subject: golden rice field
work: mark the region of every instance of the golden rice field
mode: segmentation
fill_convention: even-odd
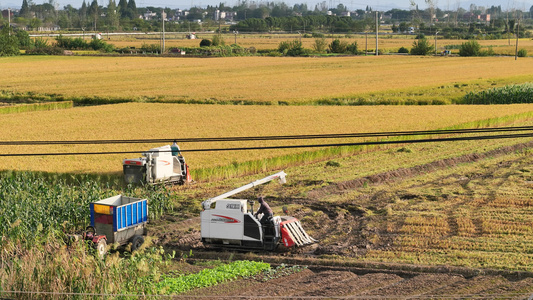
[[[223,34],[222,37],[227,45],[236,43],[244,48],[254,47],[259,50],[276,50],[280,42],[284,41],[301,40],[302,44],[304,48],[312,49],[315,42],[315,38],[301,38],[299,34],[296,33],[292,34],[238,34],[235,38],[235,34]],[[132,35],[128,36],[118,35],[112,35],[106,36],[104,33],[104,37],[107,42],[114,45],[118,48],[131,47],[140,47],[144,44],[155,44],[159,45],[161,38],[157,35]],[[379,39],[379,48],[387,52],[396,52],[400,47],[411,48],[415,40],[413,35],[380,35]],[[201,39],[213,39],[213,33],[198,33],[198,39],[194,40],[190,40],[185,38],[186,33],[170,33],[166,35],[165,44],[167,48],[176,47],[198,47]],[[375,35],[369,32],[368,36],[360,35],[325,35],[326,40],[330,42],[334,39],[339,39],[350,43],[357,42],[359,50],[363,51],[367,49],[372,52],[375,48]],[[514,55],[516,44],[516,39],[501,39],[497,40],[479,40],[478,42],[484,47],[492,47],[496,54],[510,55]],[[439,51],[444,50],[445,45],[460,45],[467,41],[463,40],[442,39],[441,36],[437,42],[437,47]],[[531,54],[533,54],[533,39],[519,39],[519,49],[525,48]],[[434,36],[427,36],[433,46],[434,44]],[[452,53],[457,53],[459,50],[452,50]]]
[[[63,110],[32,112],[3,115],[0,119],[0,141],[27,140],[61,140],[183,138],[312,134],[364,132],[435,129],[468,122],[525,113],[533,111],[533,105],[449,106],[361,106],[357,107],[319,106],[234,106],[129,103],[89,107],[78,107]],[[139,157],[141,153],[124,155],[31,157],[1,157],[0,169],[85,173],[108,173],[121,172],[121,159]],[[289,150],[216,152],[212,153],[184,153],[192,169],[208,168],[240,162],[251,161],[304,151],[305,150]],[[0,153],[90,152],[97,151],[143,151],[159,145],[106,145],[96,146],[75,145],[71,146],[0,146]],[[180,144],[183,150],[212,147],[283,145],[288,142],[220,143],[198,143]]]
[[[504,80],[508,82],[524,82],[533,80],[533,59],[524,58],[517,61],[509,57],[484,57],[472,58],[450,57],[408,57],[398,56],[315,58],[267,57],[191,58],[115,57],[83,57],[25,56],[0,59],[0,86],[5,90],[20,92],[51,93],[72,97],[95,96],[116,98],[203,101],[248,101],[305,103],[322,99],[343,98],[353,98],[366,93],[409,91],[416,93],[418,89],[452,86],[457,83],[494,82]]]

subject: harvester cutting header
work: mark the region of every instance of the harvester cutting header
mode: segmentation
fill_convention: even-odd
[[[150,184],[165,183],[174,183],[181,184],[192,181],[188,166],[185,161],[177,144],[174,142],[173,146],[167,145],[157,148],[153,148],[146,152],[142,153],[142,157],[133,159],[123,159],[123,166],[124,179],[127,184],[133,184],[146,183]]]
[[[273,251],[281,244],[287,247],[308,245],[318,241],[308,235],[302,227],[298,219],[288,216],[275,216],[266,221],[262,220],[262,215],[253,215],[253,200],[237,199],[230,199],[226,198],[259,185],[278,179],[282,184],[286,182],[285,178],[286,174],[283,171],[256,181],[218,196],[205,200],[202,204],[203,210],[201,214],[201,235],[203,244],[239,249],[255,249]]]

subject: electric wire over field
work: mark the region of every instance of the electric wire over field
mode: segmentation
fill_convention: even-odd
[[[259,150],[285,149],[354,146],[382,145],[391,144],[405,144],[458,141],[487,140],[521,138],[533,137],[533,126],[521,126],[519,127],[482,128],[439,130],[358,133],[305,135],[269,136],[229,137],[197,138],[128,139],[114,140],[79,140],[57,141],[0,141],[0,146],[43,145],[70,145],[79,144],[90,145],[113,144],[126,144],[170,142],[174,141],[182,143],[211,142],[242,142],[288,140],[307,140],[359,138],[370,137],[400,138],[414,136],[469,134],[477,134],[469,136],[457,136],[434,138],[402,139],[339,143],[285,145],[215,148],[181,149],[181,152],[207,152],[230,151]],[[0,157],[27,156],[53,156],[76,155],[101,155],[137,153],[150,151],[110,151],[88,152],[65,152],[43,153],[0,153]],[[497,133],[494,135],[478,135],[481,133]]]

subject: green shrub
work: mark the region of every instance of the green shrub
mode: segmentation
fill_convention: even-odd
[[[346,41],[341,41],[338,39],[336,39],[332,41],[329,46],[329,52],[332,53],[346,53],[348,44]]]
[[[84,40],[81,38],[72,38],[64,37],[60,34],[56,39],[56,46],[64,49],[71,50],[86,50],[90,48],[89,44]]]
[[[528,53],[527,50],[522,48],[522,49],[519,50],[517,54],[518,57],[527,57]]]
[[[303,47],[301,42],[297,40],[292,40],[294,41],[285,41],[281,42],[278,46],[278,52],[283,53],[283,55],[290,56],[298,56],[307,54],[307,53]]]
[[[30,47],[31,45],[31,40],[27,31],[23,30],[19,30],[16,32],[16,36],[18,40],[20,49],[21,48],[25,48],[26,49]]]
[[[18,55],[20,54],[19,43],[18,39],[15,35],[11,35],[9,34],[10,30],[8,26],[4,26],[4,27],[0,32],[0,56],[13,56]]]
[[[425,35],[424,33],[420,33],[416,35],[415,39],[426,39]]]
[[[212,44],[211,40],[206,39],[202,39],[200,43],[200,47],[208,47],[212,45]]]
[[[339,167],[342,165],[338,162],[334,161],[328,161],[326,164],[326,166],[333,167]]]
[[[317,32],[313,32],[312,35],[313,38],[324,38],[324,34],[322,33]]]
[[[313,49],[317,52],[322,53],[326,51],[327,47],[327,43],[326,39],[322,37],[323,38],[317,38],[314,40]]]
[[[358,47],[357,42],[353,42],[355,43],[350,44],[346,47],[346,51],[349,53],[356,55],[358,54]]]
[[[413,48],[411,48],[411,54],[414,55],[427,55],[434,51],[434,47],[429,43],[427,39],[423,38],[416,41],[413,44]]]
[[[145,53],[159,53],[160,49],[161,49],[160,45],[154,44],[149,44],[143,43],[140,49]]]
[[[219,35],[215,35],[212,40],[211,46],[224,46],[225,44],[225,42],[223,38]]]
[[[478,42],[474,40],[470,40],[462,44],[459,49],[459,55],[462,56],[480,56],[481,52],[481,46]]]
[[[63,48],[48,46],[46,47],[34,47],[30,49],[26,50],[26,54],[31,55],[62,55],[64,50]]]
[[[92,39],[90,43],[89,44],[90,47],[94,50],[110,53],[111,52],[114,50],[114,46],[110,44],[108,44],[104,41],[99,39]]]
[[[36,48],[45,48],[49,46],[48,41],[42,38],[42,37],[38,37],[33,40],[33,46]]]
[[[407,53],[407,54],[409,53],[409,49],[405,48],[406,47],[401,47],[400,49],[399,47],[398,53]]]

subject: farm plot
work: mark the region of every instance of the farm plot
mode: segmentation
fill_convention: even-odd
[[[361,299],[394,299],[406,297],[410,297],[429,299],[451,298],[455,299],[474,298],[488,298],[523,299],[530,295],[533,290],[531,278],[518,281],[512,281],[499,276],[480,276],[468,279],[458,274],[415,274],[403,277],[393,274],[371,272],[360,274],[346,270],[308,269],[286,277],[265,281],[254,279],[241,280],[213,287],[201,289],[189,294],[191,296],[201,296],[206,298],[219,296],[234,297],[264,297],[269,296],[275,299],[284,298],[332,298],[341,297]]]
[[[360,95],[371,93],[385,93],[383,101],[387,102],[387,94],[402,91],[419,92],[424,88],[463,86],[472,83],[501,84],[501,81],[519,83],[532,80],[533,60],[523,59],[517,62],[513,58],[501,57],[468,58],[454,57],[395,57],[389,56],[367,57],[305,58],[271,57],[238,57],[207,59],[197,58],[180,59],[176,58],[114,57],[31,57],[4,58],[0,63],[3,73],[0,77],[0,86],[7,90],[21,93],[58,94],[67,97],[94,97],[137,100],[199,102],[286,103],[292,104],[305,103],[315,103],[322,100],[356,99]],[[441,103],[450,103],[450,99],[435,94],[432,100],[437,100]],[[39,68],[34,68],[34,64],[39,64]]]
[[[529,112],[533,110],[531,105],[457,106],[377,106],[355,107],[281,106],[221,106],[129,103],[94,107],[80,107],[59,111],[36,112],[4,115],[0,120],[0,141],[25,140],[81,140],[104,139],[194,138],[207,137],[286,135],[437,129],[472,122],[472,127],[482,124],[481,120],[503,117],[500,121],[494,121],[493,125],[512,123],[514,119],[508,116],[518,115],[516,122],[527,120]],[[0,151],[4,153],[92,152],[105,151],[139,151],[139,154],[92,156],[18,157],[1,157],[1,170],[26,170],[52,172],[91,173],[120,173],[122,159],[139,156],[141,152],[160,145],[95,145],[15,146],[1,146]],[[300,153],[309,153],[302,150],[282,150],[262,151],[256,150],[247,152],[184,153],[192,170],[206,169]],[[201,148],[243,146],[242,142],[226,143],[181,143],[182,150]],[[293,164],[298,159],[289,157],[277,165],[273,161],[256,164],[257,171]],[[271,145],[264,142],[255,142],[245,146],[260,146]],[[275,145],[284,145],[288,142],[280,142]],[[306,141],[313,144],[317,141]],[[317,156],[309,155],[311,159]]]
[[[253,47],[259,50],[276,50],[280,42],[297,40],[301,41],[304,48],[312,49],[315,42],[315,38],[303,38],[298,34],[239,34],[236,36],[233,34],[223,34],[222,37],[226,44],[232,44],[236,41],[239,46],[247,48]],[[106,41],[111,44],[115,45],[117,48],[134,47],[140,48],[143,44],[154,44],[159,45],[160,41],[159,36],[151,35],[117,36],[111,34]],[[415,35],[381,35],[379,39],[379,48],[386,52],[396,52],[400,47],[411,48],[415,39]],[[186,33],[167,33],[166,38],[166,46],[170,48],[173,47],[198,47],[200,43],[201,39],[212,39],[214,35],[206,33],[205,34],[199,33],[196,40],[185,39]],[[327,35],[326,39],[328,43],[333,39],[339,39],[350,44],[357,41],[359,51],[367,49],[374,52],[375,44],[375,36],[369,33],[368,41],[364,35]],[[515,40],[499,39],[501,40],[480,40],[479,43],[484,47],[491,47],[496,54],[513,55],[516,47]],[[440,50],[449,45],[458,45],[467,41],[455,40],[439,39],[437,45]],[[533,52],[533,41],[530,39],[521,39],[519,42],[519,48],[527,49],[529,53]],[[427,36],[428,39],[433,39],[435,36]]]
[[[531,282],[533,259],[529,250],[533,241],[531,233],[531,186],[532,176],[530,151],[533,145],[530,138],[516,141],[458,142],[430,145],[410,145],[406,147],[393,147],[338,160],[339,166],[328,166],[323,162],[285,169],[289,173],[287,186],[269,185],[257,191],[248,191],[239,196],[245,199],[253,199],[259,195],[266,195],[276,214],[280,215],[282,206],[288,206],[289,214],[299,218],[307,232],[321,241],[316,245],[297,249],[281,254],[245,254],[248,259],[263,259],[268,262],[291,263],[314,266],[307,270],[286,277],[265,282],[253,278],[195,291],[193,295],[214,296],[263,296],[269,291],[278,297],[347,296],[371,297],[410,296],[428,298],[449,297],[461,298],[484,297],[500,297],[508,299],[521,299],[532,294]],[[199,220],[180,210],[167,220],[152,224],[152,234],[156,235],[161,243],[172,249],[193,250],[199,257],[209,257],[209,251],[202,255],[203,247],[199,241]],[[201,184],[202,193],[212,196],[241,182],[249,182],[253,177],[226,180],[214,186]],[[513,274],[512,270],[527,271]],[[187,219],[179,223],[179,216]],[[322,265],[343,267],[318,267]],[[222,257],[235,254],[223,253]]]

